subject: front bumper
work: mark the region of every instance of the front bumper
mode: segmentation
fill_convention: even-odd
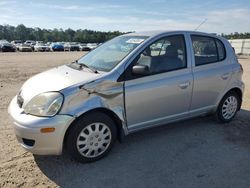
[[[39,117],[31,115],[25,114],[22,109],[18,106],[16,101],[17,101],[15,96],[9,106],[8,111],[13,121],[13,125],[17,139],[24,149],[29,151],[34,154],[43,155],[58,155],[62,153],[64,136],[66,131],[70,124],[74,121],[74,117],[67,115],[57,115],[53,117]],[[50,133],[41,133],[41,128],[46,128],[48,127],[55,128],[55,131]]]
[[[42,48],[44,47],[40,48],[36,48],[36,51],[41,51],[42,52],[50,50],[47,48]]]
[[[15,48],[9,47],[2,47],[2,52],[15,52],[17,50]]]
[[[80,51],[80,48],[78,47],[70,47],[70,51]]]
[[[24,52],[32,52],[32,49],[30,48],[19,48],[19,51]]]
[[[60,47],[53,47],[52,50],[55,51],[64,51],[64,48]]]

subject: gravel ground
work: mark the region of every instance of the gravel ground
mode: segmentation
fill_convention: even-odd
[[[19,90],[24,81],[35,74],[53,67],[73,61],[83,55],[83,52],[52,53],[0,53],[0,187],[179,187],[242,187],[250,188],[250,86],[250,58],[244,57],[239,59],[244,68],[244,79],[246,86],[242,109],[238,114],[234,121],[229,124],[225,125],[218,124],[212,116],[200,118],[179,122],[129,135],[121,145],[118,141],[107,157],[97,162],[88,164],[80,164],[72,161],[67,154],[60,156],[34,156],[22,149],[16,140],[7,111],[7,107],[10,101]]]

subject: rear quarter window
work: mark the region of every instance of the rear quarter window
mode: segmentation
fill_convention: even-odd
[[[216,43],[218,51],[218,55],[219,61],[221,61],[225,59],[226,55],[224,44],[219,40],[218,39],[214,39],[216,40]]]
[[[226,56],[224,44],[218,39],[211,37],[202,36],[192,35],[191,37],[195,60],[195,65],[198,66],[213,63],[219,62],[224,60]]]

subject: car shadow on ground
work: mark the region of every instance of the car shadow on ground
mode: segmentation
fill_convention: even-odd
[[[226,125],[222,125],[216,122],[213,116],[197,118],[150,129],[132,134],[126,137],[123,143],[117,142],[107,157],[99,161],[91,163],[85,164],[78,163],[74,161],[66,154],[59,156],[34,156],[36,162],[41,171],[51,180],[61,187],[140,187],[164,187],[168,186],[181,187],[201,187],[210,185],[217,186],[230,185],[240,186],[242,182],[236,180],[237,176],[232,170],[230,174],[224,175],[229,165],[238,158],[229,156],[235,156],[235,143],[243,155],[250,150],[240,144],[246,144],[250,145],[250,111],[241,109],[234,121]]]
[[[250,111],[248,110],[242,109],[237,115],[234,121],[226,125],[225,126],[226,139],[229,141],[238,143],[244,146],[250,147]]]

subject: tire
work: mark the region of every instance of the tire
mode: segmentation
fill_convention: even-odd
[[[240,98],[236,92],[230,91],[232,92],[228,92],[222,99],[218,107],[216,112],[216,116],[217,120],[221,123],[227,123],[231,121],[235,116],[240,107]]]
[[[96,161],[106,156],[111,149],[116,139],[117,133],[116,127],[112,119],[108,116],[103,113],[98,112],[92,113],[81,117],[72,124],[70,129],[67,135],[66,142],[66,148],[72,158],[79,162],[83,163]],[[99,128],[97,132],[98,126]]]

